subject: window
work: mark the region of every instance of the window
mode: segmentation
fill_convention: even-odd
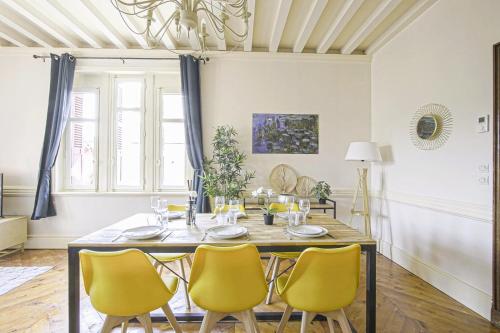
[[[115,125],[114,140],[115,144],[114,148],[114,189],[141,189],[143,185],[144,154],[143,149],[143,126],[144,104],[144,80],[135,78],[124,78],[115,80]]]
[[[180,83],[180,75],[176,66],[175,70],[160,73],[140,72],[121,74],[93,71],[77,72],[71,102],[71,112],[64,137],[62,158],[57,161],[56,188],[61,191],[133,192],[182,191],[186,190],[186,175],[192,174],[186,153],[183,104]]]
[[[160,188],[182,187],[185,185],[186,163],[186,157],[185,134],[183,110],[183,99],[181,94],[160,93],[161,124],[160,139]]]
[[[97,183],[97,173],[96,166],[97,156],[98,126],[99,94],[97,90],[81,91],[76,90],[72,92],[70,116],[67,126],[67,136],[66,140],[65,162],[67,171],[65,182],[66,187],[70,189],[96,189]]]

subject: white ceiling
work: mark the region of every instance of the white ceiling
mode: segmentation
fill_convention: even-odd
[[[224,42],[212,36],[207,41],[210,50],[232,50],[262,52],[372,54],[438,0],[248,0],[249,10],[252,14],[250,20],[251,34],[243,45],[235,43],[227,32]],[[139,49],[148,48],[144,38],[130,32],[109,0],[0,0],[0,47],[28,48],[32,47],[86,49]],[[163,38],[161,48],[184,50],[192,48],[192,42],[184,35],[179,42],[170,34]],[[158,21],[167,17],[171,8],[163,8],[159,13]]]

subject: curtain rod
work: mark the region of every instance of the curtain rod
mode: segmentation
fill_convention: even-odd
[[[176,58],[169,58],[147,57],[109,57],[89,56],[74,56],[74,58],[79,59],[91,59],[96,60],[100,59],[113,60],[121,60],[124,65],[125,61],[126,60],[164,60],[169,61],[174,60],[178,61],[180,59]],[[41,59],[44,61],[50,58],[50,56],[38,55],[34,54],[33,57],[35,59]],[[204,63],[209,60],[208,58],[196,57],[194,58],[201,61]]]

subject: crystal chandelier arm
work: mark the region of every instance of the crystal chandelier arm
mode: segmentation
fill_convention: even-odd
[[[170,25],[173,21],[175,18],[175,12],[170,15],[170,16],[161,27],[156,34],[155,34],[151,36],[155,39],[160,40],[164,37],[165,33],[169,30]]]

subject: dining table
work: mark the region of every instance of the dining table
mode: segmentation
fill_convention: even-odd
[[[375,333],[376,313],[376,241],[353,228],[327,214],[321,213],[308,215],[307,224],[322,226],[328,233],[321,237],[307,238],[293,236],[287,232],[288,220],[276,216],[272,225],[265,225],[262,214],[249,214],[237,220],[238,225],[246,227],[249,233],[234,239],[215,239],[206,234],[209,227],[217,226],[217,221],[212,214],[196,214],[196,224],[187,225],[186,220],[182,218],[169,221],[164,232],[151,239],[143,240],[132,240],[121,235],[124,231],[131,228],[154,224],[156,220],[153,214],[140,213],[129,217],[70,242],[68,246],[68,276],[69,332],[76,333],[80,332],[80,268],[79,251],[86,249],[96,251],[114,251],[135,248],[149,254],[154,257],[154,253],[194,253],[198,245],[207,244],[217,246],[231,246],[250,243],[255,245],[260,253],[279,252],[300,252],[310,247],[321,248],[335,248],[347,246],[353,244],[360,244],[362,252],[366,254],[366,305],[366,332]],[[204,316],[203,312],[174,313],[178,321],[183,322],[196,321],[201,322]],[[256,311],[257,320],[266,321],[277,321],[281,320],[282,312]],[[291,319],[300,319],[301,312],[295,312]],[[163,318],[153,317],[153,321],[167,320]]]

